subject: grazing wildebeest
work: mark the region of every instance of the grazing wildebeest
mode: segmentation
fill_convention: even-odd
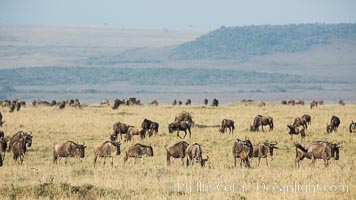
[[[304,101],[302,100],[296,100],[295,103],[297,105],[304,105]]]
[[[175,98],[172,103],[173,107],[174,106],[177,104],[177,100]]]
[[[85,156],[85,149],[86,147],[84,143],[81,145],[76,143],[72,141],[68,141],[62,144],[55,144],[53,154],[53,160],[54,164],[58,164],[58,162],[63,156],[65,159],[65,165],[67,162],[67,158],[70,157],[77,157],[84,158]]]
[[[82,109],[82,105],[80,103],[78,99],[75,99],[74,104],[73,102],[72,107],[79,109]]]
[[[120,134],[120,137],[122,141],[122,136],[123,134],[127,134],[129,127],[133,127],[131,126],[130,126],[124,123],[118,122],[116,122],[113,126],[113,131],[112,136],[116,137],[117,139],[117,135]]]
[[[3,164],[3,160],[5,159],[5,152],[7,147],[7,143],[8,139],[6,138],[5,137],[3,131],[0,131],[0,168]]]
[[[116,110],[114,109],[118,109],[119,106],[124,103],[124,102],[120,100],[117,98],[114,99],[114,104],[112,108],[112,109]]]
[[[153,134],[153,133],[157,134],[158,133],[159,125],[157,122],[154,122],[150,120],[146,119],[145,118],[141,125],[141,129],[142,127],[146,132],[147,134],[147,131],[150,138]]]
[[[340,124],[340,119],[336,116],[333,115],[332,117],[329,125],[327,124],[326,123],[327,127],[326,129],[327,133],[330,133],[334,131],[335,132],[337,132],[337,130]]]
[[[320,105],[324,105],[324,101],[323,100],[319,100],[318,104]]]
[[[208,99],[204,99],[204,103],[203,101],[204,105],[208,105]]]
[[[258,107],[265,107],[265,102],[262,101],[258,103]]]
[[[178,101],[178,105],[182,105],[182,101]]]
[[[10,136],[9,142],[9,146],[8,151],[12,150],[12,148],[15,142],[19,141],[20,139],[24,139],[24,140],[29,148],[30,146],[31,148],[32,142],[32,136],[33,138],[31,131],[30,134],[27,133],[23,131],[20,131]]]
[[[295,127],[303,126],[306,131],[308,127],[307,122],[304,118],[300,117],[296,117],[298,118],[295,118],[293,125]]]
[[[2,121],[3,117],[1,111],[0,114],[0,126],[1,128],[4,122],[5,124],[5,121]]]
[[[145,130],[143,128],[133,127],[129,127],[127,133],[127,140],[125,141],[129,142],[127,141],[131,141],[131,139],[132,139],[134,135],[138,135],[142,138],[141,139],[145,138]]]
[[[103,99],[100,103],[100,105],[108,105],[109,107],[110,104],[108,99]]]
[[[126,154],[124,158],[124,162],[126,163],[126,161],[130,162],[131,158],[141,158],[142,160],[142,164],[144,164],[144,160],[143,157],[148,156],[153,156],[153,150],[152,146],[145,145],[138,143],[134,144],[136,145],[129,146],[126,150]]]
[[[301,134],[301,139],[302,141],[305,137],[305,130],[304,126],[298,126],[296,127],[292,125],[287,125],[287,126],[289,129],[289,133],[291,136],[291,140],[293,139],[293,135]]]
[[[356,122],[352,121],[349,127],[349,132],[352,133],[356,133]]]
[[[310,107],[312,110],[313,107],[317,107],[318,106],[318,102],[314,100],[310,103]]]
[[[309,115],[304,114],[302,117],[302,119],[304,119],[307,123],[309,126],[311,123],[311,116]]]
[[[288,100],[287,104],[289,105],[293,105],[294,106],[295,105],[295,101],[292,99],[290,100]]]
[[[254,119],[253,125],[250,125],[250,131],[253,132],[259,131],[259,127],[261,126],[263,133],[264,131],[263,126],[269,125],[270,128],[269,131],[272,131],[274,127],[273,120],[274,119],[270,116],[267,116],[257,115]]]
[[[251,158],[256,157],[258,158],[258,166],[259,166],[261,158],[266,158],[266,165],[268,165],[268,161],[267,157],[270,156],[272,160],[273,159],[273,155],[274,149],[278,149],[278,147],[276,147],[277,143],[272,143],[265,142],[254,145],[253,146],[253,152]]]
[[[186,160],[186,164],[187,166],[192,165],[193,167],[194,163],[195,162],[200,163],[201,167],[204,167],[206,162],[207,162],[209,158],[208,155],[204,160],[202,157],[202,149],[200,144],[196,143],[189,145],[186,150],[186,155],[187,159]]]
[[[217,107],[219,103],[219,101],[218,100],[214,98],[211,106],[216,106]]]
[[[186,155],[186,150],[189,145],[188,143],[184,141],[180,141],[180,142],[175,143],[168,146],[167,145],[166,151],[167,149],[167,165],[170,165],[171,163],[170,159],[171,157],[176,158],[181,158],[182,164],[183,166],[184,164],[184,159]]]
[[[189,133],[189,137],[191,138],[191,123],[188,121],[177,121],[170,123],[168,126],[169,133],[174,133],[172,132],[177,131],[177,137],[181,138],[182,140],[182,137],[180,137],[179,132],[180,131],[184,131],[185,133],[184,138],[183,136],[183,140],[185,138],[187,134],[187,129]]]
[[[26,146],[27,142],[25,138],[20,138],[19,140],[15,141],[15,143],[13,145],[13,158],[17,163],[17,159],[20,158],[20,165],[22,165],[25,154],[27,149],[26,150]]]
[[[249,160],[249,157],[251,157],[253,153],[253,146],[250,140],[248,139],[247,139],[244,141],[237,139],[236,139],[233,146],[232,151],[232,152],[234,159],[234,165],[236,168],[236,162],[237,158],[240,158],[240,165],[242,168],[242,162],[244,162],[246,168],[251,168]]]
[[[112,141],[107,141],[103,143],[101,143],[96,145],[94,149],[94,168],[98,157],[100,158],[104,158],[104,162],[103,165],[105,165],[105,162],[107,157],[111,157],[111,165],[113,165],[113,157],[116,155],[120,155],[120,147],[121,143],[120,142]]]
[[[233,120],[227,119],[223,119],[221,123],[221,126],[219,130],[220,133],[225,133],[225,129],[227,128],[229,129],[229,133],[232,133],[232,135],[235,128],[234,123],[234,121]]]
[[[53,106],[57,105],[57,101],[56,100],[52,100],[51,104],[49,105]]]
[[[150,104],[151,105],[158,105],[159,104],[157,99],[155,99],[151,101]]]
[[[187,105],[191,105],[191,99],[187,99],[186,103],[184,104]]]
[[[282,100],[281,103],[283,105],[287,105],[287,101],[286,100]]]
[[[338,104],[339,102],[339,105],[344,106],[345,106],[345,104],[343,100],[339,100]]]
[[[193,122],[192,117],[190,113],[188,113],[182,112],[184,113],[177,114],[175,117],[175,121],[179,122],[180,121],[188,121],[192,124],[194,124],[194,120]]]
[[[303,146],[299,144],[296,144],[296,155],[295,164],[299,169],[300,163],[305,157],[312,160],[310,164],[313,164],[314,167],[316,159],[323,159],[324,161],[324,165],[326,168],[329,164],[329,159],[334,156],[335,160],[339,160],[339,153],[340,145],[337,143],[332,143],[324,141],[318,141],[311,143]]]
[[[62,101],[59,106],[59,109],[64,109],[66,105],[66,101]]]

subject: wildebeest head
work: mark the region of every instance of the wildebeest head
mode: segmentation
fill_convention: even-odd
[[[28,147],[31,147],[32,143],[32,136],[33,138],[31,131],[30,134],[26,134],[24,137],[24,140]]]
[[[331,144],[331,157],[333,157],[336,159],[334,160],[339,160],[339,153],[340,145],[335,143]]]
[[[295,127],[291,125],[287,125],[287,126],[289,129],[289,133],[290,135],[295,134],[296,134],[295,129]]]
[[[144,154],[148,156],[153,156],[153,150],[152,146],[149,146],[144,149]]]
[[[201,159],[200,163],[201,165],[201,167],[205,167],[205,163],[208,161],[209,157],[210,156],[206,156],[206,158],[205,159]]]
[[[76,147],[75,152],[76,156],[79,156],[80,158],[84,158],[85,154],[85,149],[86,147],[84,143],[81,145],[77,144]]]
[[[249,155],[249,157],[252,157],[253,151],[253,146],[250,140],[247,138],[244,142],[245,145],[250,148]]]
[[[326,130],[327,133],[331,133],[333,131],[333,127],[330,123],[330,125],[326,124],[327,125]]]
[[[168,127],[169,133],[172,133],[177,130],[177,122],[173,122],[169,124]]]
[[[114,133],[109,135],[110,137],[110,141],[116,141],[117,139],[117,134]]]
[[[111,141],[111,144],[116,147],[116,151],[117,149],[116,154],[116,155],[120,155],[121,151],[120,152],[120,147],[121,143],[119,142]]]
[[[268,149],[269,147],[269,151],[271,158],[273,155],[274,148],[275,149],[279,149],[276,145],[278,144],[276,143],[267,143]]]

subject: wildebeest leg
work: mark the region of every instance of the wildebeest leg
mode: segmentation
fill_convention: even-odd
[[[67,163],[67,156],[65,159],[65,166]]]
[[[190,138],[191,138],[191,131],[189,126],[188,130]]]
[[[187,134],[186,130],[184,130],[185,134],[183,138],[184,139],[185,138]]]
[[[260,161],[261,157],[258,157],[258,167],[260,165]]]
[[[182,139],[179,134],[179,130],[177,130],[177,137],[178,137]]]
[[[268,167],[268,157],[266,157],[266,164]]]
[[[142,163],[143,166],[144,164],[144,159],[145,158],[141,157]]]
[[[93,161],[94,167],[95,167],[97,159],[97,155],[94,155],[94,160]]]
[[[263,132],[264,132],[263,125],[261,125],[262,131]]]
[[[236,167],[236,157],[234,157],[234,167]]]
[[[183,167],[184,165],[184,158],[182,156],[181,160]]]

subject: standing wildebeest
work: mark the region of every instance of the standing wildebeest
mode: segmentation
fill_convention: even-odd
[[[292,100],[288,100],[287,104],[289,105],[293,105],[294,107],[295,103],[295,100],[291,99]]]
[[[202,157],[202,152],[201,145],[197,143],[196,143],[189,145],[186,150],[186,158],[187,156],[186,164],[187,166],[192,165],[192,166],[194,165],[194,161],[198,163],[200,163],[201,167],[204,167],[206,162],[207,162],[209,158],[208,155],[204,160]]]
[[[16,107],[16,101],[12,101],[10,105],[10,113],[14,111]]]
[[[349,127],[349,132],[351,133],[355,132],[353,133],[356,133],[356,122],[352,121]]]
[[[0,168],[3,164],[3,160],[5,159],[5,152],[7,147],[7,143],[8,139],[6,137],[5,139],[4,132],[2,131],[0,131]]]
[[[31,131],[30,134],[27,133],[23,131],[20,131],[10,136],[9,142],[9,146],[8,151],[12,150],[12,148],[15,142],[16,142],[23,138],[26,143],[28,147],[31,147],[32,143],[32,136],[33,138]]]
[[[113,110],[118,109],[119,106],[125,102],[122,101],[117,98],[114,99],[114,104],[112,108]]]
[[[131,141],[131,139],[132,139],[134,135],[138,135],[142,138],[141,139],[145,138],[145,130],[142,128],[133,127],[129,127],[127,133],[127,140],[125,141],[129,142],[127,141]]]
[[[315,164],[316,159],[323,159],[324,161],[324,165],[326,168],[329,164],[329,159],[334,156],[335,160],[339,160],[339,153],[340,145],[336,143],[331,143],[323,141],[317,141],[303,146],[299,144],[296,144],[296,155],[295,164],[299,169],[300,163],[305,157],[312,160],[310,164],[316,165]]]
[[[130,162],[131,158],[141,158],[142,160],[142,164],[144,164],[144,160],[143,157],[148,156],[153,156],[153,150],[152,146],[149,146],[138,143],[134,144],[136,145],[129,146],[126,150],[126,154],[124,158],[124,162],[126,163],[126,161]]]
[[[153,133],[157,134],[158,133],[159,125],[157,122],[154,122],[150,120],[146,119],[145,118],[141,125],[141,129],[142,127],[146,132],[146,134],[148,130],[149,136],[150,138],[153,134]]]
[[[293,139],[293,135],[301,134],[301,139],[302,141],[305,137],[305,130],[304,126],[297,126],[287,125],[287,126],[289,129],[289,133],[291,136],[291,140]]]
[[[107,99],[103,99],[100,103],[100,105],[106,105],[110,106],[109,100]]]
[[[191,99],[187,99],[186,103],[184,104],[187,105],[191,105]]]
[[[174,107],[177,103],[177,100],[175,98],[172,102],[172,104]]]
[[[208,105],[208,99],[204,99],[204,102],[203,100],[204,105]]]
[[[190,113],[183,113],[185,112],[178,114],[175,116],[175,121],[179,122],[182,121],[188,121],[192,124],[194,124],[194,120],[193,122],[192,117]]]
[[[336,116],[333,115],[332,117],[329,125],[327,124],[326,123],[327,127],[326,129],[327,133],[330,133],[334,131],[335,132],[337,132],[337,130],[340,124],[340,119]]]
[[[282,100],[281,103],[283,105],[287,105],[287,101],[286,100]]]
[[[167,149],[167,165],[170,165],[171,163],[170,159],[171,157],[176,158],[181,158],[182,164],[183,166],[184,164],[184,159],[186,155],[186,150],[189,145],[188,143],[184,141],[180,141],[180,142],[175,143],[168,146],[167,145],[166,151]]]
[[[304,105],[304,101],[302,100],[296,100],[295,103],[297,105]]]
[[[17,159],[20,158],[20,164],[21,166],[27,149],[26,148],[27,140],[26,142],[27,138],[21,138],[18,140],[14,142],[16,143],[14,143],[12,148],[13,150],[13,158],[17,163]]]
[[[159,105],[158,101],[159,100],[155,99],[151,101],[150,104],[151,105]]]
[[[304,114],[302,117],[302,119],[304,119],[307,123],[309,126],[311,123],[311,116],[309,115]]]
[[[117,138],[117,136],[119,133],[122,141],[122,134],[127,134],[129,127],[133,127],[131,126],[130,126],[124,123],[118,122],[116,122],[113,126],[113,132],[111,136],[113,139],[114,137]]]
[[[250,131],[253,132],[259,131],[259,127],[261,126],[263,133],[264,131],[263,126],[269,125],[270,128],[269,131],[272,131],[274,127],[273,120],[273,118],[269,116],[267,116],[257,115],[254,119],[253,125],[250,125]]]
[[[0,114],[0,127],[2,127],[2,124],[6,122],[1,120],[4,118],[3,117],[1,111]]]
[[[178,105],[182,105],[182,101],[178,101]]]
[[[16,111],[20,111],[22,105],[20,101],[16,101]]]
[[[343,100],[339,100],[338,104],[339,102],[339,105],[344,106],[345,106],[345,104]]]
[[[244,141],[237,139],[236,139],[233,146],[232,151],[234,159],[234,165],[236,168],[236,159],[239,158],[240,158],[240,165],[242,168],[242,162],[244,162],[246,168],[251,168],[249,160],[249,157],[252,157],[253,151],[253,146],[250,140],[248,139],[247,139]]]
[[[308,127],[307,125],[307,122],[304,118],[298,117],[296,118],[295,119],[293,125],[293,127],[296,127],[303,126],[306,131]]]
[[[320,105],[324,105],[324,101],[323,100],[319,100],[318,104]]]
[[[57,105],[57,101],[56,100],[52,100],[51,104],[49,105],[53,106]]]
[[[183,136],[183,140],[185,138],[187,134],[187,129],[189,133],[189,137],[191,138],[191,123],[188,121],[177,121],[170,123],[168,126],[169,133],[174,133],[172,132],[177,131],[177,137],[181,138],[182,140],[182,137],[180,137],[179,132],[180,131],[184,131],[185,133],[184,138]]]
[[[116,155],[120,155],[120,142],[112,141],[107,141],[103,143],[101,143],[96,145],[94,149],[94,168],[98,157],[100,158],[104,158],[104,162],[103,165],[105,165],[105,162],[107,157],[111,157],[111,165],[113,165],[113,157]]]
[[[218,100],[214,98],[211,106],[215,106],[218,107],[219,101]]]
[[[59,109],[64,109],[66,105],[66,101],[62,101],[59,106]]]
[[[267,157],[270,156],[272,160],[273,159],[273,155],[274,149],[278,149],[278,147],[276,147],[277,143],[273,143],[263,142],[265,143],[260,143],[256,145],[253,145],[253,152],[251,158],[253,157],[257,157],[259,162],[258,161],[258,166],[259,166],[261,158],[266,158],[266,165],[268,165],[268,161]]]
[[[318,102],[314,100],[310,103],[310,107],[312,110],[313,107],[317,107],[318,106]]]
[[[58,162],[63,156],[65,159],[65,165],[67,162],[67,158],[70,157],[77,157],[84,158],[85,154],[85,149],[86,147],[84,143],[81,145],[78,144],[72,141],[68,141],[62,144],[56,144],[54,147],[53,156],[53,160],[54,164],[58,164]]]
[[[225,133],[225,129],[227,128],[229,129],[229,133],[232,133],[232,135],[235,128],[234,123],[234,121],[233,120],[227,119],[223,119],[221,123],[221,126],[219,130],[220,133]]]

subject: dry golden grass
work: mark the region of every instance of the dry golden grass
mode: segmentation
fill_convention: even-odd
[[[356,197],[356,174],[355,169],[356,135],[348,133],[348,126],[356,113],[356,105],[347,105],[343,107],[336,105],[326,105],[312,110],[307,106],[285,106],[267,103],[266,107],[261,108],[254,104],[233,103],[215,108],[208,106],[170,106],[166,105],[121,107],[115,111],[110,108],[91,105],[80,110],[69,108],[61,109],[50,107],[37,107],[27,106],[19,112],[9,113],[7,108],[0,108],[6,122],[2,128],[7,136],[20,130],[33,131],[33,143],[26,156],[23,167],[18,165],[12,160],[12,153],[8,153],[0,170],[0,199],[145,199],[178,199],[182,198],[201,199],[229,199],[233,198],[250,199],[352,199]],[[124,150],[131,144],[123,143],[121,147],[122,154],[114,158],[114,166],[98,164],[94,169],[93,164],[93,146],[108,139],[108,134],[112,132],[113,123],[119,121],[138,127],[145,117],[160,123],[159,135],[144,139],[134,138],[136,142],[152,145],[154,149],[154,157],[145,158],[145,166],[138,159],[135,164],[123,165]],[[175,115],[183,111],[190,112],[196,124],[209,125],[217,125],[225,118],[235,120],[236,128],[234,135],[219,134],[217,128],[192,128],[192,138],[185,139],[189,143],[197,142],[202,144],[203,154],[210,157],[206,168],[202,169],[197,165],[188,168],[180,165],[180,160],[174,160],[169,168],[166,164],[166,146],[177,141],[176,134],[169,134],[167,128],[168,123],[173,121]],[[331,160],[329,168],[324,168],[322,160],[317,160],[315,168],[308,165],[310,160],[305,159],[299,170],[294,166],[295,150],[293,143],[300,142],[299,135],[290,140],[286,125],[292,123],[294,118],[309,113],[312,117],[312,123],[302,144],[317,140],[323,140],[343,142],[339,161]],[[277,141],[280,149],[275,151],[274,161],[270,160],[268,167],[263,159],[259,168],[256,159],[252,159],[253,169],[233,168],[232,145],[236,138],[244,139],[249,136],[253,144],[265,141]],[[64,165],[63,158],[58,166],[52,163],[53,145],[67,140],[84,141],[87,147],[84,159],[68,159],[68,164]],[[271,115],[274,119],[275,127],[272,132],[250,133],[248,128],[256,114]],[[337,133],[325,134],[325,123],[329,121],[332,115],[340,116],[341,124]],[[310,191],[292,191],[293,184],[320,186],[319,190],[314,192],[312,186],[308,186]],[[274,186],[280,187],[289,185],[289,191],[262,191],[262,183],[268,184],[270,190]],[[340,187],[338,192],[324,191],[323,186],[348,186],[343,192]],[[193,191],[184,187],[183,183],[193,186]],[[241,186],[246,188],[241,193]]]

